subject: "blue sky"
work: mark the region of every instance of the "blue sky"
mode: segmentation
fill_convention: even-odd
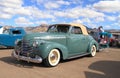
[[[104,28],[105,29],[120,29],[120,0],[0,0],[0,25],[20,26],[38,26],[41,24],[47,24],[64,23],[81,23],[91,28],[94,28],[102,25]]]

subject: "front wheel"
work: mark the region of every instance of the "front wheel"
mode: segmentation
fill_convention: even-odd
[[[94,57],[96,54],[96,46],[94,45],[93,44],[90,50],[90,56]]]
[[[44,60],[44,64],[49,67],[53,67],[57,65],[58,65],[58,64],[60,60],[60,53],[58,49],[52,49],[48,55],[48,57]]]

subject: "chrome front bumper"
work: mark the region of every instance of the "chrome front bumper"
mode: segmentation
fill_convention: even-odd
[[[16,54],[14,50],[11,55],[19,60],[23,60],[29,62],[37,63],[41,63],[42,62],[42,58],[38,56],[37,56],[34,58],[22,56]]]

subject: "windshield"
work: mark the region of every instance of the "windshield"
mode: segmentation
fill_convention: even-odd
[[[69,31],[69,27],[71,26],[68,25],[53,25],[49,26],[47,33],[48,32],[54,32],[63,33],[67,33]]]

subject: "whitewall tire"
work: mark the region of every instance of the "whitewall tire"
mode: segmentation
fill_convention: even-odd
[[[96,50],[97,52],[96,47],[95,45],[92,45],[90,51],[90,56],[94,57],[96,54]]]
[[[57,66],[60,60],[60,53],[58,49],[52,49],[49,53],[47,58],[46,58],[44,63],[45,63],[46,66],[52,67]]]

